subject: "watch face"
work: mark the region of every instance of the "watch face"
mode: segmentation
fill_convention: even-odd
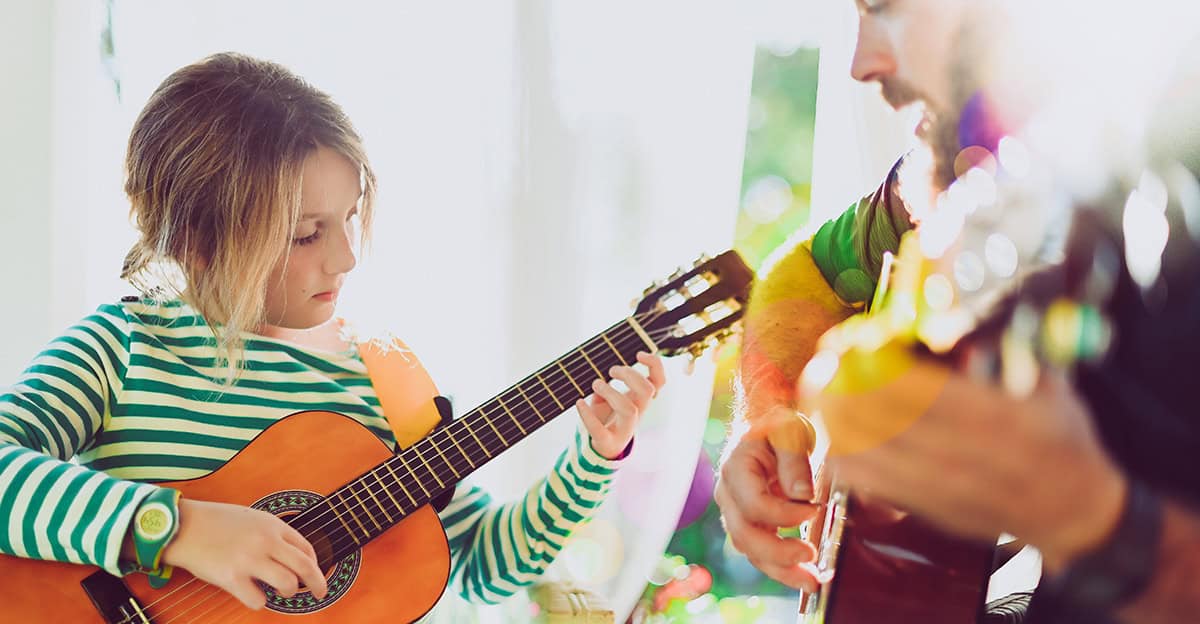
[[[135,523],[135,528],[139,536],[143,539],[153,541],[161,539],[167,535],[172,527],[173,519],[169,509],[162,503],[152,502],[143,506],[138,512]]]

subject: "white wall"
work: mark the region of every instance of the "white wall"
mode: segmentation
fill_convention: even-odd
[[[3,193],[0,203],[0,276],[6,295],[0,314],[3,341],[0,350],[0,374],[6,379],[14,378],[52,331],[49,322],[52,307],[51,234],[54,220],[50,198],[51,142],[52,38],[53,3],[5,2],[0,23],[0,82],[3,86],[3,107],[0,111],[0,187]]]

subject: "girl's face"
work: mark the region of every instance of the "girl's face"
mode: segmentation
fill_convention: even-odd
[[[273,269],[266,295],[266,322],[271,325],[292,329],[309,329],[327,322],[333,315],[338,295],[346,276],[356,265],[355,248],[358,240],[357,213],[361,192],[359,170],[349,159],[326,147],[320,146],[305,159],[302,171],[301,217],[292,236],[289,255]]]

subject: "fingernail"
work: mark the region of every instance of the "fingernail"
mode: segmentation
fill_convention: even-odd
[[[813,494],[811,488],[803,481],[799,480],[792,483],[791,494],[792,498],[799,500],[810,500]]]

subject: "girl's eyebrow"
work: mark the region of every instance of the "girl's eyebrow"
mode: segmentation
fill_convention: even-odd
[[[327,213],[307,213],[301,215],[300,220],[319,219]],[[349,210],[354,210],[357,206],[358,200],[361,199],[361,194],[358,199],[357,197],[354,202],[350,207]]]

